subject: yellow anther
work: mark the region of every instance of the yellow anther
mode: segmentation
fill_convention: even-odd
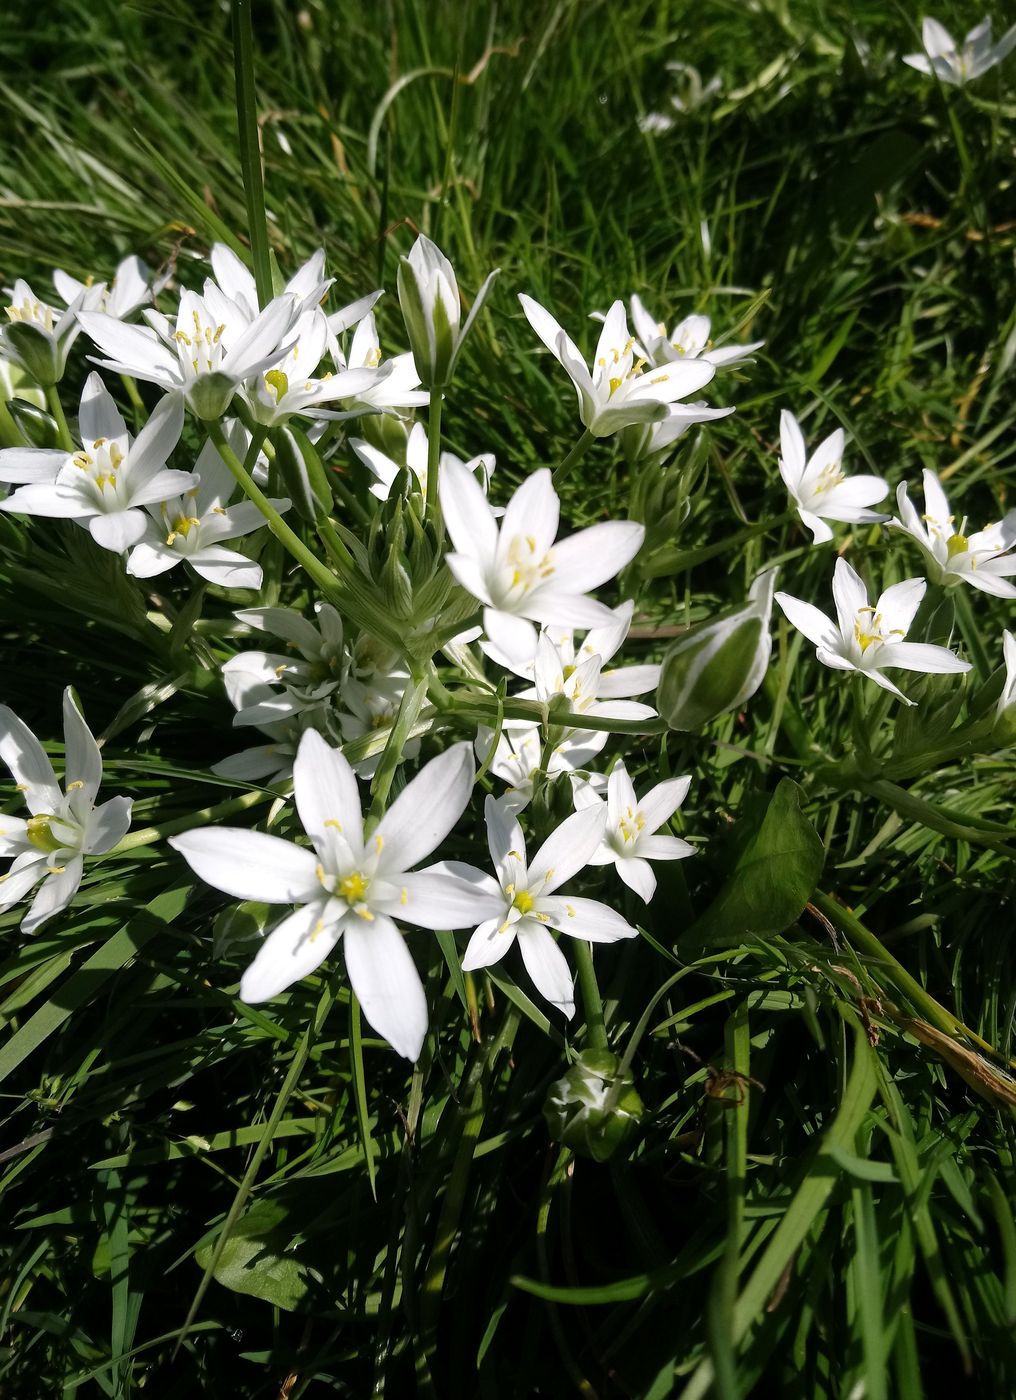
[[[408,905],[408,891],[407,887],[403,886],[400,893],[400,904],[404,906]]]
[[[341,823],[335,819],[326,819],[323,824],[327,828],[333,828],[341,833],[343,829]]]
[[[324,923],[323,919],[318,919],[312,932],[309,937],[309,941],[312,942],[320,935],[324,928]]]
[[[52,875],[57,875],[65,873],[67,867],[63,866],[52,866],[54,867],[47,866],[47,874]]]
[[[76,780],[66,785],[66,792],[69,793],[72,791],[80,789],[84,787],[84,784],[82,780]]]
[[[379,856],[383,850],[384,842],[384,837],[379,833],[374,834],[374,843],[376,852]]]

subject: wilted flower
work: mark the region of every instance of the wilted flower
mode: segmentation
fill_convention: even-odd
[[[440,390],[450,382],[461,347],[488,294],[499,269],[491,272],[476,295],[465,323],[460,329],[461,309],[456,276],[451,263],[432,240],[421,234],[408,255],[400,259],[397,277],[398,295],[417,372],[426,388]]]
[[[604,809],[579,811],[564,820],[542,845],[530,864],[527,860],[525,838],[513,813],[489,795],[484,803],[488,843],[497,878],[459,861],[444,862],[436,868],[458,879],[464,898],[473,900],[474,921],[480,920],[471,937],[462,963],[465,971],[487,966],[501,959],[517,939],[528,973],[541,994],[570,1018],[574,1013],[573,981],[565,956],[550,932],[552,928],[589,942],[611,942],[637,934],[618,912],[595,900],[553,893],[587,865],[602,839],[607,814]]]
[[[695,847],[680,838],[656,834],[670,819],[685,799],[691,783],[690,777],[670,778],[652,788],[639,800],[623,761],[617,760],[608,777],[606,802],[607,820],[602,842],[590,859],[590,865],[614,864],[619,877],[647,903],[656,890],[656,878],[648,861],[682,859],[695,854]],[[574,794],[576,808],[604,807],[604,800],[588,785],[577,785]]]
[[[161,502],[189,489],[194,483],[189,473],[165,469],[165,463],[179,440],[183,422],[183,403],[174,396],[163,397],[134,441],[98,373],[88,376],[80,403],[79,422],[82,450],[64,458],[55,476],[25,484],[0,504],[0,508],[14,513],[73,519],[86,525],[97,544],[119,553],[138,543],[146,531],[147,518],[141,507]],[[55,453],[24,453],[18,456],[41,456],[40,471],[52,466]]]
[[[548,469],[539,469],[524,481],[508,504],[499,528],[494,512],[477,480],[463,465],[450,458],[445,462],[438,482],[444,522],[457,552],[446,555],[446,562],[462,587],[485,605],[485,627],[493,612],[501,615],[492,624],[500,629],[501,644],[516,654],[523,650],[532,631],[527,627],[516,630],[517,643],[506,643],[514,619],[530,619],[548,625],[595,627],[608,624],[614,619],[608,608],[587,596],[588,590],[600,586],[629,563],[643,543],[644,527],[632,522],[604,522],[582,530],[556,544],[560,505]]]
[[[774,596],[790,622],[816,646],[817,660],[833,669],[859,672],[908,704],[912,704],[882,672],[886,667],[924,673],[956,673],[968,671],[971,667],[945,647],[904,641],[928,586],[924,579],[912,578],[888,587],[871,607],[864,582],[844,558],[838,558],[835,567],[832,587],[838,622],[834,624],[814,605],[781,593]]]
[[[922,23],[922,40],[924,53],[904,55],[904,63],[947,84],[959,85],[979,77],[1002,61],[1016,45],[1016,24],[996,43],[992,43],[992,19],[987,17],[965,35],[962,46],[958,46],[950,34],[939,21],[926,16]]]
[[[236,482],[212,441],[207,442],[199,455],[186,492],[148,508],[149,518],[143,539],[134,546],[127,561],[127,573],[143,578],[155,577],[186,561],[198,575],[223,588],[261,588],[262,567],[242,554],[224,547],[225,542],[250,534],[264,525],[266,519],[257,505],[247,501],[231,506],[227,505],[236,488]],[[226,434],[235,453],[243,456],[248,435],[237,423],[230,423]],[[291,506],[287,499],[273,499],[270,503],[281,515]]]
[[[5,309],[9,323],[0,327],[0,352],[18,365],[40,385],[50,387],[59,382],[63,375],[69,351],[79,332],[78,314],[83,300],[83,293],[64,310],[59,310],[38,299],[26,281],[18,278],[12,291],[10,305]]]
[[[713,623],[697,626],[676,640],[664,657],[657,695],[657,708],[672,728],[684,731],[696,730],[723,713],[738,708],[755,693],[763,681],[771,653],[770,621],[776,570],[770,568],[753,581],[745,606]]]
[[[888,483],[873,475],[846,476],[842,468],[844,434],[842,429],[837,429],[822,441],[809,460],[800,427],[794,415],[783,409],[780,420],[781,446],[779,470],[803,524],[811,531],[813,543],[823,543],[833,539],[833,532],[825,522],[829,520],[852,523],[877,523],[888,518],[866,508],[885,498],[889,491]]]
[[[414,962],[394,919],[432,930],[462,927],[473,921],[475,903],[467,886],[436,868],[410,872],[446,838],[469,801],[474,772],[470,745],[460,742],[428,763],[391,804],[371,835],[365,836],[357,781],[346,759],[313,730],[303,734],[294,766],[294,798],[302,826],[311,839],[313,850],[262,832],[216,826],[173,837],[170,842],[202,880],[236,898],[300,906],[272,930],[241,980],[240,997],[251,1003],[267,1001],[318,968],[343,934],[347,974],[369,1024],[407,1059],[418,1058],[428,1024],[426,995]]]
[[[1006,554],[1016,542],[1016,510],[1010,512],[1000,521],[968,535],[966,517],[962,520],[958,532],[945,494],[935,474],[927,469],[923,473],[925,511],[921,517],[910,501],[905,483],[900,484],[897,491],[897,503],[901,519],[892,519],[891,524],[907,533],[918,543],[929,562],[932,580],[948,586],[956,586],[962,581],[982,591],[1001,597],[1016,598],[1016,586],[1006,581],[1006,576],[1016,574],[1016,556]]]
[[[646,373],[646,357],[639,352],[635,338],[629,335],[623,304],[616,300],[605,316],[590,372],[575,344],[550,313],[530,297],[520,293],[519,300],[534,331],[566,370],[578,394],[580,420],[594,437],[606,437],[634,423],[660,422],[667,417],[667,405],[701,389],[715,376],[715,366],[702,359],[670,363]]]
[[[0,759],[11,772],[31,814],[28,820],[0,814],[0,857],[14,857],[9,871],[0,878],[0,912],[12,907],[42,880],[42,884],[20,926],[27,935],[69,905],[81,882],[84,856],[104,853],[112,849],[129,830],[132,800],[118,796],[96,807],[95,800],[102,778],[101,753],[68,688],[63,699],[65,762],[64,792],[60,790],[49,759],[30,729],[7,706],[0,706]]]

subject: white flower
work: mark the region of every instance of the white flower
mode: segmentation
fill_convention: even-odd
[[[505,721],[488,769],[508,785],[499,801],[502,806],[515,813],[522,812],[532,799],[536,774],[543,771],[548,779],[566,775],[576,780],[575,775],[583,772],[602,749],[608,737],[607,732],[570,730],[569,736],[558,740],[549,755],[545,756],[541,727],[535,721]],[[474,746],[480,762],[487,760],[495,733],[482,725],[478,730]],[[600,782],[599,776],[586,773],[586,783]]]
[[[291,342],[284,343],[301,306],[293,296],[276,297],[252,322],[236,304],[220,294],[207,298],[187,289],[182,293],[175,325],[156,311],[147,311],[148,326],[127,325],[101,312],[78,312],[79,324],[108,359],[97,360],[100,366],[156,384],[172,394],[183,394],[197,417],[208,420],[221,417],[241,382],[261,374],[289,353]]]
[[[494,613],[503,615],[492,622],[501,628],[502,644],[515,653],[522,651],[530,629],[515,629],[520,643],[505,644],[513,619],[530,619],[548,625],[597,628],[614,620],[608,608],[585,595],[617,574],[637,554],[644,538],[644,527],[634,522],[602,522],[555,543],[559,519],[559,501],[548,469],[540,469],[527,478],[511,498],[499,527],[483,489],[469,470],[451,458],[444,463],[438,483],[444,522],[457,552],[446,555],[446,562],[462,587],[485,605],[485,627]]]
[[[217,243],[212,246],[209,260],[211,264],[214,278],[206,280],[204,291],[207,299],[214,302],[218,293],[232,304],[233,313],[239,312],[248,326],[258,318],[260,308],[254,276],[235,253],[225,244]],[[285,286],[283,294],[293,297],[296,303],[296,315],[317,308],[334,280],[325,277],[324,268],[325,256],[323,249],[319,249],[301,266]],[[374,299],[380,296],[379,292],[374,294]]]
[[[151,299],[149,269],[137,256],[129,256],[120,262],[109,285],[104,282],[81,282],[60,269],[54,269],[53,282],[58,294],[67,306],[78,305],[81,310],[103,312],[122,321]]]
[[[320,603],[316,606],[317,625],[293,610],[275,607],[254,608],[237,611],[234,615],[241,623],[282,639],[290,650],[288,655],[262,651],[243,651],[230,658],[222,667],[223,679],[228,694],[237,711],[233,722],[235,727],[262,726],[289,718],[333,695],[344,679],[348,665],[344,643],[342,618],[330,604]],[[254,704],[243,704],[237,686],[247,690],[253,676],[273,691],[271,698],[262,697]]]
[[[342,355],[333,327],[341,322],[342,312],[328,318],[332,356],[339,369],[376,371],[375,377],[366,388],[349,396],[348,403],[341,411],[329,410],[317,415],[324,418],[342,420],[370,413],[391,412],[425,406],[429,401],[429,391],[419,388],[420,380],[411,352],[383,360],[374,314],[370,311],[356,326],[347,358]]]
[[[138,543],[146,531],[147,517],[141,507],[169,499],[193,485],[191,474],[164,468],[179,438],[183,422],[183,405],[175,395],[163,398],[133,442],[118,409],[97,373],[88,376],[81,399],[78,421],[83,450],[65,458],[55,477],[39,479],[18,489],[0,504],[0,508],[14,513],[73,519],[86,525],[97,545],[119,553]]]
[[[888,482],[871,475],[847,476],[842,469],[844,434],[842,429],[837,429],[823,440],[809,460],[799,424],[792,413],[783,409],[780,420],[781,444],[780,473],[803,524],[811,531],[814,543],[825,543],[833,538],[833,532],[825,522],[875,523],[888,518],[866,508],[886,498],[889,491]]]
[[[631,425],[624,430],[623,443],[626,456],[630,461],[637,462],[667,450],[694,425],[724,418],[735,412],[735,406],[721,407],[712,407],[700,401],[687,404],[668,404],[666,417],[655,423]]]
[[[575,812],[558,826],[528,863],[524,835],[513,813],[489,795],[484,803],[488,843],[497,879],[461,862],[444,862],[437,868],[457,878],[474,902],[474,918],[481,920],[471,936],[463,961],[463,970],[472,971],[500,960],[517,939],[527,971],[540,993],[570,1018],[574,1013],[573,982],[565,956],[550,932],[552,928],[589,942],[609,942],[636,936],[637,931],[612,908],[591,899],[553,893],[587,865],[602,841],[607,812],[603,807]]]
[[[260,589],[262,581],[262,567],[242,554],[224,547],[224,542],[250,534],[266,524],[260,508],[247,500],[231,507],[227,504],[237,485],[213,442],[209,440],[201,451],[186,490],[175,497],[147,507],[149,516],[144,537],[130,552],[126,572],[141,579],[157,576],[186,561],[199,576],[220,587]],[[227,425],[227,437],[238,456],[244,456],[248,435],[237,422]],[[291,506],[287,499],[272,499],[271,504],[281,515]]]
[[[411,679],[409,672],[396,666],[389,670],[377,669],[365,681],[351,675],[346,677],[341,687],[340,700],[342,707],[337,716],[343,740],[348,743],[387,728],[394,724],[404,693]],[[368,778],[373,776],[381,757],[381,752],[353,764],[359,776]],[[410,738],[403,747],[404,758],[412,760],[419,752],[419,739]]]
[[[616,300],[605,316],[590,372],[576,346],[556,320],[532,298],[520,293],[519,300],[534,331],[566,370],[577,391],[581,423],[596,437],[606,437],[634,423],[658,422],[667,417],[667,405],[699,390],[715,376],[715,366],[702,359],[671,363],[645,372],[645,357],[636,358],[636,339],[629,335],[623,304]]]
[[[455,273],[451,263],[432,240],[420,234],[407,257],[401,257],[397,275],[398,295],[416,367],[422,382],[429,388],[442,389],[450,380],[461,348],[500,269],[491,272],[476,295],[465,324],[461,324],[460,298]]]
[[[407,784],[370,835],[365,836],[357,783],[349,763],[314,730],[303,735],[294,767],[294,797],[301,824],[313,843],[313,850],[265,833],[222,827],[191,831],[170,841],[201,879],[236,898],[300,906],[272,930],[240,982],[240,997],[249,1003],[267,1001],[320,966],[343,934],[347,974],[369,1024],[406,1058],[416,1060],[427,1031],[427,1002],[419,974],[395,920],[434,930],[463,927],[472,921],[475,904],[470,891],[438,870],[409,873],[445,839],[465,809],[475,773],[469,744],[460,742],[431,761]]]
[[[718,368],[731,366],[745,360],[755,351],[763,347],[764,341],[727,345],[712,349],[710,340],[711,326],[710,318],[704,315],[691,315],[678,322],[668,334],[666,324],[653,318],[637,295],[633,295],[630,302],[633,327],[640,343],[638,350],[653,366],[696,360],[704,361]]]
[[[619,651],[628,635],[635,604],[630,600],[611,610],[611,620],[605,625],[590,629],[580,645],[576,645],[574,633],[571,628],[551,627],[545,632],[556,652],[563,680],[570,678],[579,666],[597,656],[603,668]],[[492,660],[524,679],[535,682],[537,678],[537,660],[540,636],[531,624],[525,632],[515,621],[502,636],[501,617],[492,615],[493,626],[481,648]],[[601,700],[627,698],[655,690],[659,682],[660,666],[653,663],[600,671],[597,680],[597,698]],[[510,650],[521,642],[525,643],[521,650]]]
[[[351,439],[349,445],[376,478],[376,482],[368,488],[372,494],[382,500],[388,499],[393,485],[401,470],[399,463],[363,439]],[[405,464],[418,483],[420,494],[426,497],[428,472],[429,444],[426,429],[422,423],[416,423],[411,430],[406,445]],[[442,452],[439,461],[439,472],[444,470],[444,465],[450,457],[471,473],[479,472],[482,486],[486,494],[496,465],[494,455],[489,453],[479,455],[463,465],[459,458],[448,452]]]
[[[1016,543],[1016,510],[1010,512],[1000,521],[968,535],[966,517],[961,522],[957,532],[946,496],[935,474],[927,469],[923,472],[925,514],[921,517],[908,498],[906,483],[901,483],[897,491],[897,503],[901,518],[892,518],[891,525],[907,533],[919,544],[929,561],[933,580],[948,586],[955,586],[962,582],[999,597],[1016,598],[1016,586],[1006,581],[1006,576],[1016,575],[1016,556],[1006,554]]]
[[[43,922],[67,907],[80,885],[84,856],[109,852],[122,838],[130,827],[131,799],[118,796],[96,807],[94,802],[103,776],[100,750],[67,689],[63,699],[65,762],[64,793],[60,790],[49,759],[28,727],[7,706],[0,706],[0,759],[10,770],[31,814],[28,820],[4,814],[0,815],[0,857],[14,857],[9,871],[0,878],[0,911],[5,911],[43,882],[20,926],[26,934],[34,932]]]
[[[351,397],[370,388],[380,376],[378,370],[365,368],[316,376],[328,339],[327,320],[318,308],[303,313],[290,332],[291,349],[269,369],[262,371],[243,385],[243,396],[256,420],[267,427],[282,423],[295,414],[312,414],[322,404]]]
[[[623,762],[619,760],[610,772],[607,785],[607,821],[602,842],[589,861],[591,865],[613,864],[620,878],[646,902],[650,901],[656,889],[656,878],[648,862],[652,860],[671,860],[682,859],[695,854],[695,847],[680,838],[654,834],[669,820],[684,801],[690,786],[690,776],[666,780],[651,789],[639,800]],[[577,786],[574,794],[576,808],[603,807],[603,801],[589,785]]]
[[[817,660],[832,669],[856,671],[905,701],[911,703],[881,672],[888,667],[924,673],[953,673],[969,671],[970,666],[944,647],[904,641],[928,586],[923,579],[912,578],[891,586],[882,593],[874,607],[869,605],[865,584],[845,559],[837,558],[832,587],[838,622],[834,624],[814,605],[777,591],[775,597],[788,620],[816,646]]]
[[[300,738],[305,730],[314,728],[330,737],[329,715],[329,699],[314,705],[307,705],[293,715],[254,726],[271,742],[252,746],[230,755],[211,766],[211,771],[218,776],[241,782],[262,783],[270,787],[291,776]],[[274,698],[274,691],[259,671],[246,672],[234,667],[225,680],[227,695],[238,712],[254,710],[259,705],[269,704]]]
[[[10,305],[5,309],[9,323],[0,328],[0,352],[23,369],[40,385],[53,386],[62,378],[68,353],[80,330],[78,315],[83,294],[64,310],[60,311],[38,299],[26,281],[18,278],[10,295]]]
[[[922,41],[925,52],[905,55],[903,61],[914,69],[929,75],[935,74],[941,82],[952,85],[959,85],[979,77],[1002,61],[1016,45],[1016,25],[1010,28],[997,44],[992,43],[992,21],[987,17],[967,33],[960,48],[940,22],[926,16],[922,24]]]

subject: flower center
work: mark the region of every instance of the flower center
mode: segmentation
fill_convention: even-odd
[[[521,588],[525,594],[544,580],[552,576],[555,571],[552,561],[552,550],[540,555],[535,537],[517,535],[511,539],[507,553],[507,559],[513,570],[510,588]]]
[[[629,806],[626,810],[625,815],[619,823],[619,831],[625,844],[633,843],[637,840],[639,835],[645,828],[646,822],[641,813]]]
[[[21,321],[34,324],[42,328],[46,333],[50,333],[54,330],[53,310],[48,306],[37,301],[31,301],[26,297],[20,305],[11,305],[6,308],[6,314],[12,322]]]
[[[824,468],[818,477],[812,489],[814,495],[819,495],[829,491],[840,484],[845,479],[839,463],[833,463]]]
[[[351,906],[363,900],[369,888],[369,881],[361,872],[355,872],[337,881],[337,893],[347,901]]]
[[[288,377],[281,369],[270,369],[264,375],[265,383],[275,392],[276,404],[288,393],[289,387]]]
[[[947,554],[947,558],[951,559],[958,554],[966,552],[968,548],[968,537],[962,534],[957,533],[950,536],[946,542]]]
[[[221,323],[216,328],[204,323],[197,309],[192,309],[193,329],[189,333],[180,326],[174,334],[183,368],[189,367],[195,376],[216,371],[222,354],[221,339],[226,327]]]
[[[186,539],[193,528],[200,526],[200,518],[195,516],[185,516],[181,514],[176,517],[166,538],[166,545],[172,545],[179,536]]]
[[[28,819],[26,833],[30,842],[36,849],[45,854],[50,854],[61,848],[61,842],[56,839],[51,830],[50,824],[54,818],[52,814],[37,814]]]
[[[904,637],[907,633],[902,629],[884,630],[881,615],[868,606],[858,609],[855,620],[854,635],[862,655],[871,647],[887,643],[894,637]]]
[[[512,901],[512,907],[518,910],[520,914],[525,915],[531,912],[534,907],[535,902],[533,896],[526,890],[521,890],[516,893]]]

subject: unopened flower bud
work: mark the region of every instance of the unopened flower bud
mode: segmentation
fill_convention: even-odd
[[[629,1070],[622,1069],[620,1059],[607,1050],[585,1050],[560,1080],[550,1086],[543,1110],[550,1136],[580,1154],[601,1162],[606,1160],[630,1137],[643,1112],[643,1105]]]
[[[697,731],[714,718],[743,704],[761,685],[771,654],[770,620],[776,571],[772,568],[758,577],[752,585],[746,606],[717,621],[694,628],[676,641],[664,658],[657,696],[658,710],[673,730]]]
[[[401,258],[397,276],[398,295],[417,371],[425,388],[440,390],[450,382],[459,351],[498,271],[491,272],[477,295],[465,324],[461,326],[461,309],[456,277],[452,265],[433,241],[421,234],[407,257]]]
[[[304,432],[291,425],[277,430],[275,437],[276,459],[286,492],[301,518],[311,525],[326,516],[332,503],[331,485],[316,449]]]

